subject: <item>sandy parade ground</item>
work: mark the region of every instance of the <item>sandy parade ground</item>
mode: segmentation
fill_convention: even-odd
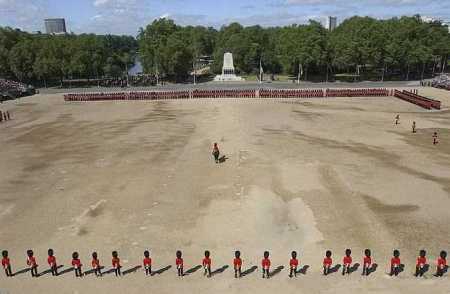
[[[393,97],[306,99],[224,99],[153,101],[63,102],[62,94],[42,94],[0,104],[0,110],[10,110],[13,120],[0,124],[0,248],[9,250],[14,272],[26,269],[26,249],[35,250],[40,272],[47,270],[47,249],[52,247],[64,274],[53,278],[49,273],[33,280],[28,272],[7,279],[0,271],[0,294],[45,293],[398,293],[450,293],[449,272],[442,278],[434,277],[436,257],[441,250],[450,250],[450,92],[429,88],[418,88],[421,95],[442,100],[442,111],[428,111]],[[361,269],[344,278],[339,271],[325,278],[320,271],[325,250],[332,249],[335,263],[341,263],[345,248],[352,248],[354,261],[361,263],[363,250],[371,247],[378,269],[368,277],[361,277]],[[72,251],[78,251],[85,270],[90,269],[90,254],[96,250],[106,271],[111,268],[111,253],[118,250],[126,276],[115,278],[113,273],[97,279],[92,273],[79,280],[69,271]],[[214,275],[208,280],[199,269],[182,278],[176,277],[175,252],[182,249],[186,271],[201,264],[204,250],[211,250]],[[301,266],[308,265],[307,272],[294,279],[288,278],[288,264],[291,250],[298,250]],[[387,275],[390,257],[394,248],[400,249],[405,269],[396,279]],[[431,267],[422,279],[413,276],[415,260],[420,249],[426,249]],[[274,275],[268,281],[261,278],[260,263],[264,249],[270,251]],[[144,249],[150,249],[157,275],[146,277],[140,268]],[[241,251],[247,276],[235,280],[232,265],[235,249]],[[219,165],[212,160],[211,146],[216,141],[227,160]],[[440,144],[432,146],[432,133],[439,131]],[[417,122],[418,133],[411,134],[412,120]],[[394,116],[400,114],[400,125],[394,125]]]

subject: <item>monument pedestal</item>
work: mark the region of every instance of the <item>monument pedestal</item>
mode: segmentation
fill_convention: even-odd
[[[220,82],[227,82],[244,81],[244,79],[240,77],[236,76],[235,71],[232,53],[228,52],[227,51],[224,55],[224,59],[223,64],[222,73],[221,75],[217,75],[214,80]]]

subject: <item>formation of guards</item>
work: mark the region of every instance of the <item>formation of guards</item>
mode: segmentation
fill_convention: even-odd
[[[9,111],[4,111],[0,110],[0,123],[5,122],[11,120],[11,116]]]
[[[259,95],[262,98],[312,98],[325,97],[324,95],[324,91],[321,89],[261,89]]]
[[[366,89],[277,89],[201,89],[189,90],[157,91],[129,92],[88,93],[77,93],[64,95],[65,101],[85,101],[142,100],[188,99],[207,98],[310,98],[333,97],[364,97],[387,96],[393,95],[393,92],[387,89],[375,88],[370,88]]]
[[[256,90],[248,89],[228,89],[206,90],[201,90],[197,89],[192,91],[192,98],[254,98],[258,95]]]
[[[419,95],[417,91],[410,92],[405,90],[401,91],[395,90],[394,93],[393,97],[394,96],[405,101],[415,104],[421,107],[429,110],[432,109],[441,109],[441,102],[437,100],[432,99]]]
[[[64,272],[74,271],[77,278],[90,274],[100,277],[108,273],[114,273],[116,277],[122,276],[122,266],[118,251],[111,251],[111,267],[106,271],[100,260],[98,253],[94,251],[91,255],[90,267],[86,266],[84,266],[78,252],[72,252],[70,263],[72,267]],[[28,249],[26,253],[26,269],[14,274],[12,270],[12,263],[7,250],[2,250],[2,266],[7,277],[12,277],[28,270],[33,278],[49,273],[56,277],[62,273],[57,271],[62,267],[58,262],[53,249],[48,249],[47,254],[48,269],[38,274],[38,262],[32,249]],[[321,268],[324,276],[337,272],[342,266],[342,276],[349,275],[358,270],[360,264],[353,261],[352,249],[346,249],[342,258],[342,263],[334,263],[332,250],[326,250]],[[196,266],[192,269],[184,272],[185,264],[181,250],[177,250],[174,263],[177,270],[177,275],[181,277],[194,272],[202,266],[204,270],[204,276],[210,278],[216,273],[225,271],[227,265],[213,271],[213,259],[210,251],[206,250],[201,261],[201,266]],[[241,253],[238,249],[230,259],[230,264],[234,267],[234,278],[240,278],[254,271],[257,267],[248,268],[244,263]],[[156,273],[161,273],[168,270],[171,265],[157,271],[152,271],[153,261],[149,250],[145,250],[140,264],[127,271],[132,272],[142,269],[146,276],[152,276]],[[300,273],[305,275],[310,265],[302,265],[299,259],[297,251],[292,251],[288,262],[290,278],[296,277]],[[362,276],[367,276],[376,271],[378,266],[374,261],[371,249],[365,249],[361,255]],[[422,277],[431,267],[426,250],[421,249],[415,262],[414,277]],[[388,269],[387,274],[391,276],[398,276],[406,267],[401,261],[399,249],[395,249],[387,265]],[[264,251],[261,261],[262,278],[268,279],[282,270],[282,265],[273,271],[269,251]],[[435,277],[443,277],[448,270],[447,259],[447,252],[442,249],[435,262]],[[87,267],[88,271],[82,270]]]
[[[326,97],[375,97],[379,96],[379,97],[392,95],[392,92],[385,88],[363,88],[359,89],[326,89],[325,94]]]
[[[177,99],[189,99],[191,95],[189,91],[145,91],[141,92],[114,92],[100,93],[84,93],[68,94],[64,95],[65,101],[110,101],[133,100],[154,100]]]

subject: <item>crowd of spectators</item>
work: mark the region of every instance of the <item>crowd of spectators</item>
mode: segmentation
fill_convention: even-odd
[[[3,98],[9,97],[10,98],[15,98],[33,94],[34,90],[33,88],[23,83],[5,79],[0,79],[0,96]]]
[[[445,74],[442,74],[431,82],[431,86],[436,88],[447,89],[445,90],[450,90],[450,76]]]

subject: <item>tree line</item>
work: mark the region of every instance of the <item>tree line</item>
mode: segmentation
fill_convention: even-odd
[[[134,58],[138,48],[138,44],[135,38],[130,36],[98,35],[91,34],[73,35],[48,35],[32,34],[9,28],[0,28],[0,77],[11,78],[22,82],[31,83],[41,82],[45,85],[49,82],[60,83],[65,79],[92,79],[107,76],[114,77],[121,76],[126,68],[134,64]]]
[[[217,73],[221,71],[224,53],[228,51],[233,53],[236,70],[243,74],[258,74],[261,63],[265,73],[282,74],[297,76],[301,73],[301,78],[305,80],[313,79],[326,80],[337,74],[342,73],[353,78],[359,77],[367,79],[419,79],[444,69],[450,55],[450,34],[447,26],[438,21],[424,22],[419,15],[409,17],[393,18],[385,20],[357,16],[347,19],[334,30],[330,32],[318,22],[310,20],[308,24],[266,28],[255,26],[244,27],[236,22],[218,29],[195,26],[180,26],[168,19],[159,19],[140,30],[138,37],[141,58],[146,72],[169,76],[175,79],[185,79],[192,70],[199,56],[213,56],[212,72]]]
[[[219,29],[200,26],[181,26],[168,19],[157,19],[144,28],[140,28],[137,37],[89,34],[56,36],[31,34],[9,28],[0,28],[0,77],[9,77],[25,82],[47,81],[60,82],[65,79],[90,79],[106,77],[121,77],[134,62],[137,52],[145,73],[176,81],[185,81],[189,79],[194,67],[198,68],[205,58],[213,61],[210,67],[211,73],[221,73],[224,52],[232,52],[237,72],[243,74],[258,74],[261,64],[266,74],[301,76],[301,80],[331,80],[340,74],[354,79],[393,80],[422,79],[445,69],[450,55],[450,35],[447,27],[438,21],[425,22],[417,15],[410,17],[393,18],[384,20],[357,16],[347,19],[331,32],[314,20],[307,24],[279,27],[243,26],[237,23],[232,23]]]

